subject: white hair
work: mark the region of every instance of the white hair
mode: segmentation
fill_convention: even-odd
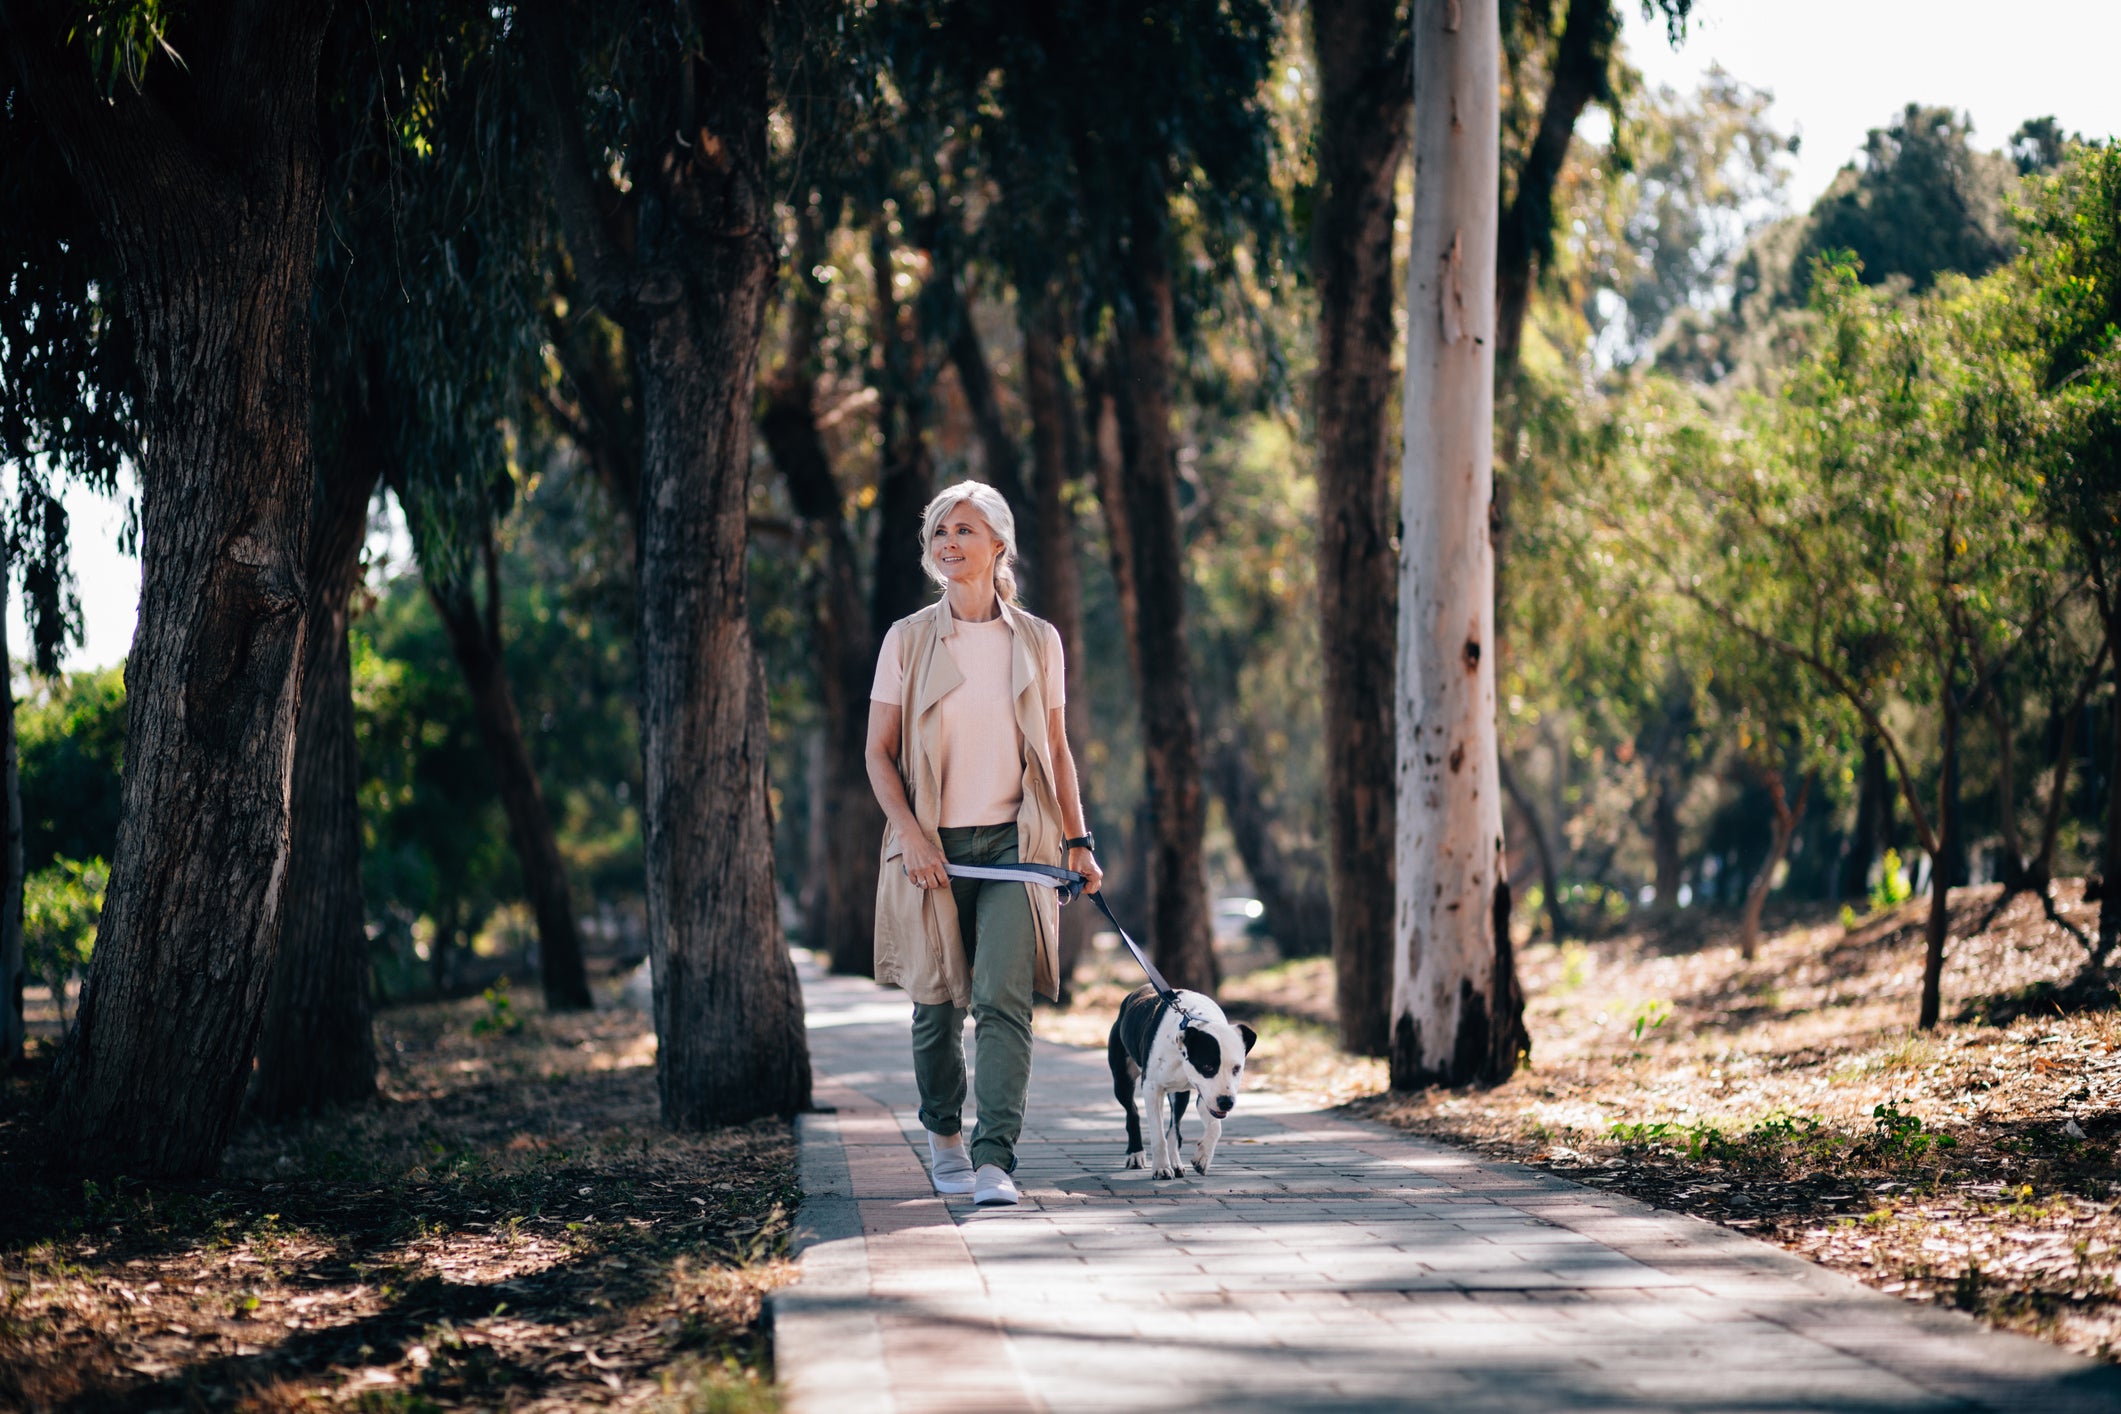
[[[968,479],[940,491],[928,504],[922,516],[922,567],[928,578],[940,587],[949,583],[934,559],[934,536],[936,528],[956,507],[968,503],[981,514],[1003,547],[994,565],[995,588],[1000,599],[1013,606],[1018,604],[1018,586],[1014,566],[1018,554],[1013,513],[1004,497],[992,486]]]

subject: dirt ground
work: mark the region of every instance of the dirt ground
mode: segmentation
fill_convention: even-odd
[[[1908,1300],[1946,1304],[2110,1361],[2121,1357],[2121,1015],[2111,993],[2078,984],[2085,952],[2027,896],[1998,911],[1994,886],[1957,894],[1943,986],[1945,1023],[1927,1035],[1914,1030],[1926,899],[1847,927],[1826,913],[1785,919],[1749,965],[1737,955],[1733,919],[1691,910],[1671,923],[1599,941],[1530,944],[1520,948],[1532,1064],[1497,1089],[1389,1096],[1384,1063],[1343,1054],[1333,1045],[1331,963],[1312,958],[1233,976],[1221,989],[1226,1007],[1261,1029],[1256,1082],[1719,1222],[1784,1246]],[[1101,953],[1100,969],[1069,1010],[1040,1013],[1041,1035],[1100,1045],[1117,999],[1138,982]],[[2085,904],[2079,880],[2057,886],[2058,911],[2080,929],[2096,929],[2097,903]]]
[[[384,1098],[366,1108],[290,1125],[245,1125],[214,1183],[99,1186],[46,1169],[32,1110],[45,1064],[8,1080],[0,1100],[0,1408],[32,1410],[567,1409],[744,1411],[774,1408],[769,1355],[759,1322],[763,1293],[793,1275],[784,1247],[798,1195],[789,1127],[772,1120],[705,1135],[671,1135],[657,1125],[651,1025],[636,1011],[550,1017],[523,996],[502,1007],[482,999],[389,1010],[376,1019]]]

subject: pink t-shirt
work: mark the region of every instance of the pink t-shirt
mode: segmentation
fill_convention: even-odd
[[[937,702],[938,738],[932,749],[942,789],[938,826],[948,828],[1015,823],[1022,801],[1022,740],[1015,719],[1011,685],[1012,631],[999,616],[987,622],[954,621],[953,632],[941,640],[964,680]],[[883,641],[871,693],[872,700],[903,706],[903,682],[900,664],[901,625],[893,624]],[[1045,685],[1049,710],[1065,703],[1064,663],[1057,634],[1046,635]]]

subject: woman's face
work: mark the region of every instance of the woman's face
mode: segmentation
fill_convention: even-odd
[[[976,584],[991,577],[995,563],[1002,550],[1002,544],[983,515],[970,502],[962,502],[948,510],[934,528],[930,548],[936,566],[947,580],[958,583]]]

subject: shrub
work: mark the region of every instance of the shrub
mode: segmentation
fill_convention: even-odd
[[[80,861],[59,857],[48,867],[28,874],[24,881],[24,950],[27,970],[51,988],[63,1031],[69,1026],[65,1004],[67,982],[86,966],[92,952],[110,872],[101,857]]]

